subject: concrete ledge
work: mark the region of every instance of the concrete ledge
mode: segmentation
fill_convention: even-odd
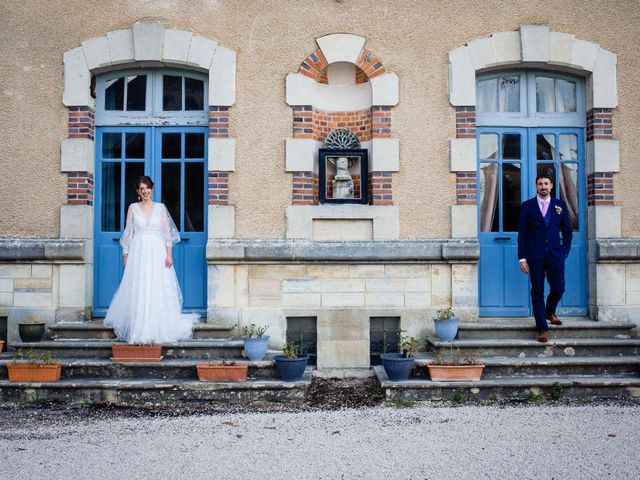
[[[609,239],[605,240],[595,240],[595,261],[622,260],[640,261],[640,239]]]
[[[381,262],[385,263],[415,261],[465,261],[475,263],[479,256],[479,244],[475,239],[455,240],[416,240],[332,242],[301,240],[259,240],[244,239],[240,240],[209,240],[207,247],[207,260],[211,263],[222,261],[247,262],[269,261],[284,262],[324,261],[337,262]]]
[[[0,240],[0,261],[52,260],[84,260],[85,256],[85,240],[34,239],[4,238]]]

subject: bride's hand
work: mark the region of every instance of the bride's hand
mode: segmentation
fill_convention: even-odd
[[[173,266],[173,262],[172,257],[167,256],[165,260],[165,267],[167,268],[171,268]]]

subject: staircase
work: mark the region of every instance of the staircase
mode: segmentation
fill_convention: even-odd
[[[115,336],[112,329],[106,327],[99,321],[81,323],[54,324],[50,328],[52,340],[31,343],[11,342],[13,348],[36,353],[51,352],[62,365],[61,381],[52,383],[8,383],[6,365],[12,361],[13,352],[0,353],[0,404],[31,404],[43,402],[62,402],[66,404],[110,404],[141,407],[158,406],[184,406],[189,407],[231,405],[303,403],[311,380],[311,368],[307,369],[301,382],[282,382],[277,377],[271,353],[261,362],[251,362],[242,356],[243,341],[230,338],[232,329],[204,324],[194,325],[194,339],[163,345],[163,360],[159,362],[137,362],[115,363],[111,361],[111,344]],[[196,365],[215,360],[231,360],[248,363],[248,381],[240,383],[230,382],[211,383],[197,381]]]
[[[596,322],[580,318],[563,318],[563,326],[551,326],[549,343],[537,343],[534,319],[485,319],[480,323],[460,323],[457,338],[451,342],[443,342],[434,337],[427,337],[427,352],[418,355],[412,377],[406,382],[390,382],[381,366],[374,368],[388,399],[411,400],[523,399],[536,400],[585,397],[615,397],[640,398],[640,342],[633,323],[612,323]],[[482,378],[479,382],[430,382],[426,366],[438,352],[446,354],[459,348],[463,352],[477,357],[485,366]]]

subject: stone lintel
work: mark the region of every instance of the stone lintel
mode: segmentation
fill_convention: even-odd
[[[608,261],[612,260],[625,261],[640,261],[640,239],[597,239],[595,245],[595,261]]]

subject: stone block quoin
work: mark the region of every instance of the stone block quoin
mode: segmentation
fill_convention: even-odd
[[[92,206],[94,199],[94,177],[92,173],[84,171],[76,171],[72,172],[68,172],[67,193],[67,205],[87,205]],[[73,138],[88,139],[94,142],[95,128],[95,113],[93,108],[89,106],[72,106],[68,108],[68,138]]]

